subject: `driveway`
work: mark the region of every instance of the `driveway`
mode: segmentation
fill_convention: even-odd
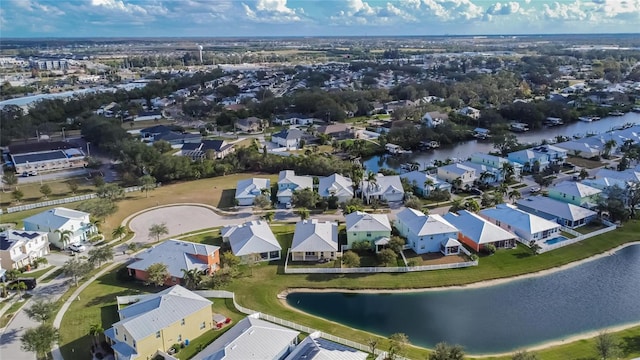
[[[141,214],[132,219],[129,225],[130,229],[135,233],[135,242],[142,243],[152,243],[157,240],[149,237],[149,228],[154,224],[159,224],[164,223],[167,227],[169,234],[163,236],[163,238],[170,237],[207,228],[239,224],[248,221],[258,219],[258,216],[254,215],[248,211],[245,211],[233,216],[225,216],[219,215],[209,208],[199,206],[183,205],[177,205],[155,209]]]

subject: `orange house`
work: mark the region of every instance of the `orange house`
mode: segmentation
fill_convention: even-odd
[[[210,275],[220,268],[220,260],[219,247],[215,246],[177,240],[171,239],[136,255],[136,261],[126,267],[129,269],[129,274],[140,280],[145,281],[148,279],[147,269],[152,265],[158,263],[164,264],[167,268],[168,275],[165,281],[165,285],[170,286],[183,283],[184,270],[186,271],[197,270],[205,274]]]
[[[456,227],[459,231],[458,236],[458,240],[470,248],[478,252],[487,244],[491,244],[498,248],[511,248],[516,246],[516,235],[513,234],[493,224],[474,213],[465,210],[461,210],[456,213],[458,214],[450,213],[443,215],[443,218]]]

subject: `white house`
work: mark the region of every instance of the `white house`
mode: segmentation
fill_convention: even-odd
[[[459,114],[464,115],[470,117],[474,119],[479,119],[480,117],[480,110],[477,109],[469,106],[467,106],[457,111],[458,113]]]
[[[431,215],[426,215],[420,211],[409,208],[406,208],[397,214],[397,218],[394,224],[400,235],[407,239],[407,245],[418,254],[422,254],[432,252],[441,252],[451,240],[457,241],[458,235],[458,229],[439,215],[435,214]]]
[[[451,193],[451,184],[443,181],[424,172],[418,171],[413,171],[399,175],[401,179],[405,179],[414,187],[414,191],[419,195],[424,197],[428,197],[432,191],[436,189],[445,190]]]
[[[442,124],[447,120],[448,120],[448,114],[437,112],[439,111],[434,111],[432,112],[428,112],[422,117],[422,121],[426,123],[427,126],[432,128]]]
[[[277,196],[278,203],[283,204],[291,203],[292,201],[293,192],[305,189],[313,189],[313,178],[310,176],[305,176],[295,175],[294,170],[283,170],[279,172]]]
[[[91,236],[97,232],[97,228],[90,220],[90,214],[62,207],[57,207],[40,213],[27,218],[23,220],[25,230],[30,231],[37,231],[48,232],[47,236],[50,243],[61,249],[66,249],[72,244],[82,242],[86,242]]]
[[[6,230],[0,234],[0,263],[4,269],[18,269],[30,264],[35,260],[49,254],[49,242],[46,232],[11,230]]]
[[[493,208],[485,209],[480,211],[479,215],[498,226],[515,234],[523,241],[527,243],[531,241],[542,242],[552,239],[559,236],[561,226],[557,223],[540,217],[518,209],[515,206],[507,204],[500,204]]]
[[[327,177],[323,177],[319,179],[318,194],[323,198],[328,198],[332,196],[338,197],[338,203],[346,202],[354,197],[354,192],[352,182],[352,180],[336,173]]]
[[[298,345],[284,360],[368,360],[368,354],[364,352],[328,340],[321,337],[319,332],[315,332],[310,334],[302,341]]]
[[[270,179],[262,178],[252,178],[248,179],[239,180],[237,183],[235,198],[237,200],[237,204],[243,206],[252,205],[255,197],[264,193],[268,198],[270,191]]]
[[[278,260],[281,256],[281,247],[270,228],[267,222],[257,220],[238,225],[223,227],[221,231],[223,242],[230,244],[233,254],[248,262],[250,256],[254,256],[253,260],[264,261]]]
[[[403,200],[404,194],[402,183],[398,175],[385,176],[382,174],[376,174],[375,180],[363,180],[361,183],[360,189],[363,198],[368,203],[373,199],[377,199],[389,202],[399,202]]]
[[[296,149],[300,146],[300,142],[303,138],[304,134],[301,130],[295,129],[286,129],[272,135],[271,141],[276,144],[282,147],[289,149]]]
[[[569,228],[575,228],[587,224],[597,218],[597,212],[569,203],[542,196],[533,196],[527,198],[518,200],[516,204],[519,209],[558,223]]]
[[[259,314],[248,315],[234,326],[193,357],[192,360],[250,360],[283,359],[294,350],[298,342],[298,338],[299,332],[294,330],[259,319]]]
[[[330,260],[335,260],[340,254],[338,247],[338,227],[337,223],[327,221],[321,222],[316,219],[309,219],[298,222],[296,225],[291,247],[291,255],[293,261],[307,261]]]
[[[438,178],[442,179],[448,182],[454,184],[459,178],[461,182],[461,187],[465,187],[467,185],[472,185],[473,183],[478,177],[474,168],[459,163],[455,163],[439,167],[438,166],[437,173]]]

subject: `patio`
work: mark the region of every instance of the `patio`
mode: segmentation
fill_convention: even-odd
[[[414,250],[408,249],[410,250],[404,250],[404,254],[407,260],[407,263],[413,266],[437,265],[442,264],[450,264],[455,263],[466,262],[470,260],[466,255],[462,253],[455,255],[448,255],[446,256],[439,252],[435,253],[416,254]]]

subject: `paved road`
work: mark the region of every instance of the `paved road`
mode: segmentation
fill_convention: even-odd
[[[11,322],[4,330],[0,336],[0,359],[23,360],[32,360],[36,359],[35,353],[26,352],[21,349],[21,345],[20,338],[26,329],[38,326],[37,322],[32,320],[26,315],[24,311],[20,311],[15,316]],[[39,285],[30,293],[33,295],[32,299],[44,299],[50,301],[55,301],[66,292],[69,286],[69,279],[59,277],[46,284]],[[28,308],[33,300],[29,300],[23,308]]]
[[[31,183],[41,182],[45,183],[50,181],[70,178],[77,177],[83,177],[87,176],[88,172],[85,168],[78,169],[59,171],[48,173],[40,173],[35,176],[24,177],[22,176],[18,176],[18,184],[22,184]]]

